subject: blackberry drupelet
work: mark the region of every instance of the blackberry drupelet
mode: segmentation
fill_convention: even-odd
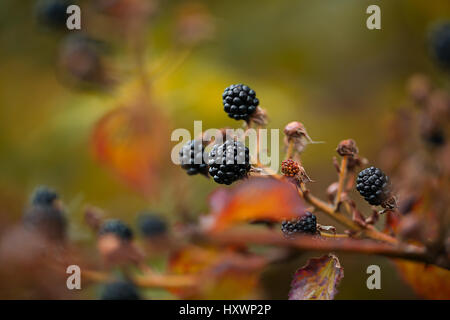
[[[446,21],[440,25],[435,28],[432,32],[431,37],[431,50],[435,58],[439,64],[446,68],[450,69],[450,21]]]
[[[182,148],[179,153],[181,166],[186,171],[188,175],[193,175],[201,173],[202,174],[207,175],[208,171],[208,167],[204,160],[203,156],[205,148],[200,140],[191,140],[185,144]]]
[[[139,230],[143,236],[148,237],[153,237],[165,235],[167,233],[168,227],[166,221],[161,217],[157,215],[149,213],[141,213],[138,218],[138,226]]]
[[[213,178],[216,183],[228,185],[239,179],[246,177],[251,167],[249,159],[249,149],[239,141],[228,140],[223,144],[215,145],[209,154],[208,158],[209,160],[209,173]]]
[[[251,115],[255,112],[259,104],[259,100],[256,98],[256,94],[254,90],[245,85],[241,84],[235,84],[226,88],[222,96],[223,100],[224,111],[227,112],[228,116],[236,120],[248,120]]]
[[[390,188],[389,177],[384,174],[381,170],[372,166],[361,171],[358,175],[356,182],[357,183],[356,188],[359,192],[369,204],[374,205],[382,205],[390,196]]]
[[[115,235],[122,240],[127,241],[129,241],[133,239],[133,233],[129,226],[125,224],[125,223],[118,219],[109,219],[104,222],[101,226],[99,232],[99,236],[110,234],[114,234]]]
[[[281,229],[283,233],[287,236],[292,236],[296,234],[316,234],[317,230],[317,225],[316,216],[312,213],[307,211],[303,217],[295,219],[288,221],[283,221],[281,225]]]
[[[101,294],[101,300],[140,300],[140,296],[138,291],[136,287],[133,283],[126,281],[117,281],[111,282],[106,284],[103,288]]]
[[[54,202],[59,199],[58,193],[44,186],[40,186],[34,191],[31,198],[31,205],[25,212],[23,218],[23,224],[25,228],[39,233],[51,240],[61,241],[65,239],[67,228],[67,220],[64,212],[61,206]]]
[[[281,167],[281,171],[285,176],[292,177],[296,176],[300,171],[300,167],[298,163],[291,159],[287,159],[287,160],[282,161]]]

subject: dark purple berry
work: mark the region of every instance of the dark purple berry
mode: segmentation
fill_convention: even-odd
[[[359,192],[369,204],[374,205],[382,205],[390,196],[390,184],[389,177],[384,174],[380,169],[374,167],[370,167],[363,170],[359,173],[356,182],[356,188]]]
[[[36,188],[31,198],[31,205],[25,212],[23,219],[23,226],[29,230],[38,232],[45,236],[51,240],[61,241],[65,239],[67,230],[67,220],[64,212],[61,206],[58,206],[55,202],[59,197],[57,193],[45,186],[43,186]]]
[[[450,21],[447,21],[437,26],[432,32],[430,39],[430,44],[432,53],[434,57],[439,64],[445,68],[450,69]]]
[[[223,100],[224,111],[228,114],[229,117],[238,120],[245,120],[247,121],[254,112],[259,104],[259,100],[257,99],[254,91],[247,86],[242,84],[235,84],[226,88],[222,96]]]
[[[165,235],[168,231],[168,227],[166,221],[161,217],[157,215],[149,213],[141,213],[138,218],[138,226],[140,231],[142,235],[149,238],[154,237]]]
[[[209,173],[216,183],[228,185],[242,178],[246,177],[251,167],[249,159],[249,150],[241,142],[232,140],[227,140],[224,144],[216,145],[211,150],[208,157],[209,161]]]
[[[202,174],[207,175],[208,167],[204,160],[204,152],[205,148],[200,140],[191,140],[185,144],[182,148],[179,153],[181,166],[186,171],[188,175]]]

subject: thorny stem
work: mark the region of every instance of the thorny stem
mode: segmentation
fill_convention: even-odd
[[[335,211],[338,211],[341,200],[341,197],[345,180],[346,179],[347,171],[348,156],[345,155],[342,157],[341,164],[339,173],[338,188],[335,199],[335,204],[334,202],[335,207]]]

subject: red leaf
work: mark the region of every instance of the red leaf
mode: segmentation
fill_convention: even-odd
[[[166,132],[161,120],[155,115],[150,118],[149,110],[138,104],[132,107],[121,107],[113,110],[106,114],[95,126],[92,138],[92,144],[94,153],[99,161],[111,169],[118,177],[126,182],[129,186],[146,195],[152,192],[154,183],[158,177],[159,167],[162,162],[161,158],[167,154],[166,150],[167,146],[160,137]],[[158,112],[152,109],[152,114]]]
[[[260,220],[278,222],[284,220],[298,217],[304,214],[305,208],[303,201],[298,195],[294,187],[289,183],[267,178],[251,178],[230,189],[221,188],[216,191],[210,196],[210,215],[203,219],[207,229],[213,232],[220,231],[239,223]]]
[[[422,264],[422,263],[411,262],[402,260],[396,260],[395,263],[402,277],[413,289],[417,294],[427,299],[437,299],[450,300],[450,271],[436,266]]]
[[[169,273],[180,275],[194,275],[198,276],[198,285],[193,288],[183,288],[171,289],[172,293],[177,295],[184,299],[239,299],[256,298],[255,291],[258,284],[260,272],[266,264],[266,258],[253,255],[244,255],[225,248],[201,247],[191,245],[175,253],[169,260]]]

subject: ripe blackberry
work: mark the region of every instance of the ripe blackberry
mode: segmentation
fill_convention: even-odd
[[[69,15],[66,13],[67,7],[71,4],[67,1],[63,0],[42,0],[37,3],[35,11],[37,21],[42,25],[52,29],[66,29],[66,22]]]
[[[66,236],[67,226],[67,222],[65,214],[62,208],[54,203],[59,198],[56,192],[44,186],[40,186],[34,191],[31,200],[31,205],[25,212],[23,218],[23,226],[29,230],[37,231],[51,240],[64,240]]]
[[[281,169],[282,173],[286,176],[293,177],[297,175],[300,171],[300,167],[299,164],[291,159],[287,159],[289,160],[284,160],[281,165]]]
[[[292,236],[296,234],[315,234],[317,231],[317,227],[316,216],[312,213],[307,211],[303,217],[295,219],[288,221],[283,221],[281,225],[281,229],[283,233],[287,236]]]
[[[228,140],[223,144],[215,145],[209,154],[208,160],[209,168],[209,173],[213,178],[216,183],[228,185],[241,178],[246,177],[251,167],[249,159],[249,150],[239,141]]]
[[[159,216],[154,214],[148,213],[142,213],[138,218],[138,226],[141,233],[146,237],[152,237],[161,236],[167,233],[168,228],[165,220]]]
[[[431,50],[435,58],[439,64],[446,68],[450,68],[450,22],[448,21],[436,27],[433,31],[431,35]]]
[[[40,186],[35,189],[35,190],[32,195],[31,200],[32,205],[36,205],[51,206],[55,200],[56,200],[60,197],[59,196],[55,191],[51,189],[46,186]]]
[[[226,88],[222,96],[223,100],[224,111],[226,111],[229,117],[238,120],[248,120],[251,115],[255,112],[258,105],[259,105],[259,101],[256,97],[255,91],[245,85],[241,84],[235,84]]]
[[[140,296],[138,291],[136,287],[133,283],[126,281],[118,281],[107,283],[103,288],[101,294],[101,300],[140,300]]]
[[[207,165],[205,162],[203,157],[205,148],[200,140],[191,140],[185,144],[182,148],[179,153],[181,166],[186,171],[188,175],[194,175],[199,173],[207,175],[208,169]]]
[[[102,225],[99,230],[99,236],[105,235],[108,234],[113,234],[115,235],[122,240],[126,241],[130,241],[133,237],[133,233],[129,226],[125,224],[125,223],[118,219],[110,219],[105,221]]]
[[[390,188],[389,177],[384,174],[381,170],[372,166],[361,171],[358,175],[356,182],[357,183],[356,188],[369,204],[374,205],[381,205],[389,198],[390,194]]]

